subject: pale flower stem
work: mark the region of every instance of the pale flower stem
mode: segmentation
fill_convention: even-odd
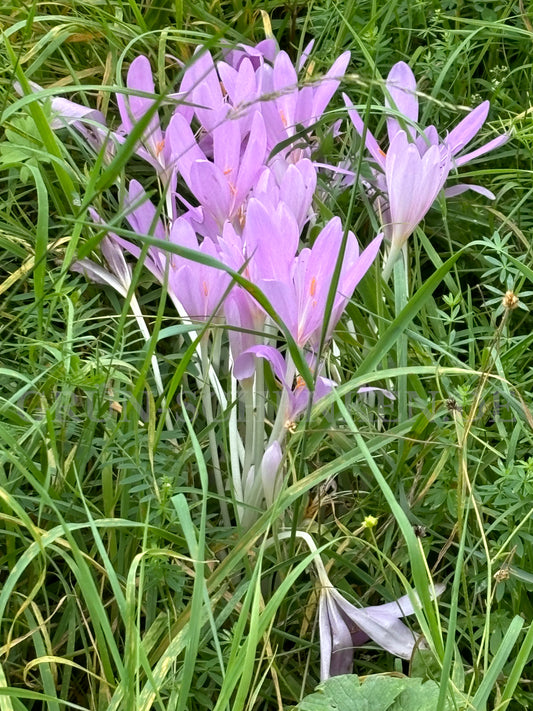
[[[204,373],[206,380],[208,379],[220,405],[223,410],[226,410],[227,406],[227,399],[216,373],[211,363],[207,364],[209,368],[208,373]],[[190,319],[178,299],[169,291],[169,295],[179,315],[184,323],[190,323]],[[193,330],[188,331],[188,335],[191,341],[195,341],[198,336],[197,332]],[[201,361],[201,349],[198,345],[196,351]]]
[[[394,265],[403,247],[397,243],[393,241],[391,245],[383,266],[382,277],[385,282],[388,282],[392,273]]]
[[[243,483],[242,488],[244,491],[244,482],[253,463],[254,457],[254,432],[255,428],[254,407],[254,392],[253,385],[251,384],[244,387],[245,411],[245,430],[244,453],[243,476]]]
[[[215,328],[211,330],[213,342],[211,353],[212,353],[211,362],[212,367],[214,368],[215,372],[220,372],[221,355],[222,341],[223,330],[219,328]]]
[[[277,441],[282,445],[285,435],[285,426],[287,421],[288,413],[289,396],[286,389],[284,387],[282,394],[280,403],[272,431],[268,443],[270,445]],[[295,374],[295,367],[293,362],[289,355],[287,355],[287,362],[286,381],[288,386],[290,387]]]
[[[394,265],[394,286],[395,308],[395,317],[399,315],[408,302],[408,290],[407,253],[408,245],[406,240]],[[399,375],[398,380],[398,414],[400,422],[405,422],[408,417],[407,388],[407,375]],[[399,369],[407,366],[408,345],[407,335],[401,333],[397,342],[397,365]],[[403,440],[400,445],[400,449],[403,450]]]
[[[171,431],[173,427],[172,419],[164,396],[164,388],[158,363],[156,356],[152,354],[151,361],[155,384],[158,394],[162,399],[162,405],[166,411],[165,416],[165,423],[168,430]],[[131,295],[130,303],[131,309],[137,322],[139,329],[147,342],[150,340],[151,336],[143,316],[138,302],[135,295]]]
[[[271,545],[277,540],[282,540],[290,538],[293,536],[302,539],[306,544],[310,552],[314,554],[313,562],[322,588],[331,588],[332,584],[327,574],[326,570],[314,541],[310,534],[305,531],[297,529],[294,531],[282,531],[277,534],[275,538],[271,537],[265,542],[265,546]]]
[[[255,372],[254,387],[254,404],[255,406],[253,414],[254,424],[254,435],[253,440],[255,473],[257,477],[260,475],[261,462],[265,451],[265,436],[264,427],[265,407],[264,384],[264,364],[262,359],[257,359]]]
[[[229,528],[231,525],[231,521],[227,505],[224,484],[222,478],[215,431],[212,426],[214,421],[211,398],[211,389],[209,385],[208,375],[210,366],[207,337],[203,337],[200,345],[202,361],[202,371],[205,377],[202,386],[202,403],[207,424],[209,431],[209,446],[216,489],[220,499],[220,506],[222,518],[225,526]]]
[[[241,455],[242,442],[238,432],[238,417],[237,394],[237,381],[231,374],[231,401],[237,404],[231,408],[229,419],[229,437],[230,459],[231,470],[232,492],[236,504],[237,518],[240,522],[243,512],[242,502],[243,498],[242,473],[241,466],[242,462]]]

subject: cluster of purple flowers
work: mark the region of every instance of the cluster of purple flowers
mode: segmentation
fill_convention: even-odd
[[[310,247],[303,238],[317,219],[313,206],[319,166],[313,159],[313,127],[321,119],[347,68],[350,53],[343,53],[320,80],[304,79],[312,44],[305,50],[297,68],[269,38],[254,47],[241,45],[226,52],[218,63],[201,47],[184,72],[177,92],[166,97],[175,107],[166,127],[160,124],[161,97],[156,96],[150,61],[139,55],[129,66],[126,91],[116,96],[122,124],[116,132],[107,129],[103,115],[63,99],[53,99],[53,128],[72,123],[109,160],[142,119],[147,125],[135,148],[136,155],[155,169],[162,189],[161,201],[155,205],[139,181],[131,180],[124,187],[126,219],[133,233],[159,239],[144,254],[145,265],[166,288],[180,315],[194,322],[227,324],[235,378],[250,392],[259,363],[267,359],[284,392],[276,423],[291,423],[306,408],[310,395],[288,354],[277,346],[280,334],[277,326],[254,297],[232,279],[230,272],[238,272],[262,291],[317,375],[313,399],[328,393],[335,384],[321,374],[319,345],[330,338],[355,288],[375,260],[384,236],[389,246],[383,274],[387,278],[406,241],[434,203],[453,170],[506,142],[505,133],[469,153],[462,152],[484,124],[490,106],[485,102],[472,111],[442,140],[434,126],[419,127],[415,76],[403,61],[393,66],[385,84],[388,148],[384,152],[347,96],[343,96],[350,116],[370,155],[370,177],[363,183],[382,224],[382,231],[361,251],[355,234],[344,229],[338,216],[326,222]],[[410,658],[418,639],[399,618],[416,610],[407,597],[385,605],[361,610],[348,603],[332,586],[323,571],[323,587],[319,607],[323,678],[351,670],[353,647],[371,638],[400,657]],[[270,438],[253,442],[254,459],[239,442],[243,481],[233,477],[235,500],[256,506],[263,500],[270,506],[279,490],[284,429],[275,423]],[[131,241],[108,231],[100,246],[107,267],[85,258],[72,266],[97,282],[108,283],[125,296],[131,283],[131,269],[124,254],[139,258],[142,249]],[[492,199],[494,195],[481,186],[457,184],[444,190],[445,197],[470,189]],[[169,243],[198,254],[198,261],[167,251]],[[338,280],[329,315],[326,307],[334,273],[340,260]],[[90,214],[95,224],[104,224],[93,209]]]
[[[138,180],[129,181],[126,200],[127,220],[133,232],[161,239],[161,247],[150,247],[144,264],[167,289],[180,314],[194,321],[223,318],[228,325],[236,378],[252,378],[256,356],[270,360],[282,386],[293,391],[293,373],[283,354],[265,343],[265,334],[272,338],[276,334],[265,312],[246,290],[232,283],[228,272],[167,252],[165,242],[195,250],[241,273],[262,291],[297,343],[313,362],[323,331],[329,339],[353,291],[376,257],[383,235],[379,235],[361,252],[354,233],[347,233],[337,290],[328,324],[324,325],[327,295],[343,241],[343,227],[338,216],[331,219],[319,233],[312,246],[300,248],[302,234],[315,217],[312,204],[316,188],[318,166],[312,161],[312,126],[320,120],[351,59],[348,51],[339,57],[322,79],[301,85],[298,74],[286,52],[278,50],[274,40],[265,40],[255,47],[241,46],[226,53],[224,60],[215,63],[210,53],[200,49],[191,65],[184,71],[179,91],[170,97],[177,105],[166,127],[162,128],[155,103],[152,70],[148,58],[139,55],[130,65],[127,77],[128,93],[117,95],[122,126],[111,134],[104,127],[79,125],[79,112],[72,111],[72,118],[91,142],[105,146],[111,154],[144,115],[153,113],[135,151],[156,170],[165,189],[165,211],[153,204]],[[141,251],[134,243],[110,233],[107,242],[138,257]],[[73,266],[93,279],[102,280],[101,268],[86,258]],[[306,402],[301,386],[285,414],[291,419],[305,408]],[[304,128],[310,132],[304,143],[295,135]],[[303,71],[311,46],[305,52],[298,69]],[[327,381],[322,378],[317,391],[323,395]],[[64,101],[59,110],[68,115]],[[279,375],[291,371],[287,379]]]

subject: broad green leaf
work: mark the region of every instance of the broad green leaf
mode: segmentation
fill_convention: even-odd
[[[353,675],[343,675],[329,679],[318,686],[316,691],[302,700],[293,711],[435,711],[439,693],[438,685],[432,681],[423,682],[421,678],[414,678],[382,675],[375,675],[363,678]],[[462,708],[457,704],[456,709]]]

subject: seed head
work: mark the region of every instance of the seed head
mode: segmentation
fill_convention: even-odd
[[[519,299],[517,295],[511,290],[507,290],[502,300],[503,307],[507,310],[512,310],[516,309],[519,305]]]

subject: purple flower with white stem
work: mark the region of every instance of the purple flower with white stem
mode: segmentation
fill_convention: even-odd
[[[253,194],[265,204],[275,206],[281,201],[289,208],[296,220],[300,231],[313,214],[311,207],[317,184],[317,168],[311,160],[304,158],[293,164],[288,164],[283,161],[275,161],[272,168],[265,168],[256,183]]]
[[[100,249],[108,268],[87,258],[72,263],[70,267],[72,271],[84,274],[87,278],[96,283],[111,286],[125,298],[131,285],[132,275],[131,267],[127,263],[117,235],[111,233],[100,240]],[[89,215],[97,225],[102,223],[100,216],[93,208],[89,208]]]
[[[248,135],[243,137],[238,122],[228,119],[213,129],[213,161],[208,158],[197,143],[192,131],[184,118],[178,114],[171,119],[167,132],[169,148],[175,164],[190,190],[201,205],[202,223],[207,218],[208,229],[201,229],[202,233],[207,234],[213,239],[222,232],[225,221],[234,221],[237,227],[244,221],[244,203],[260,174],[266,160],[266,134],[263,118],[257,110],[253,115]]]
[[[137,122],[151,110],[155,103],[155,89],[150,61],[146,56],[140,54],[130,65],[127,75],[126,86],[132,92],[127,94],[119,93],[116,96],[122,123],[118,133],[129,134]],[[155,110],[141,138],[142,145],[137,148],[137,154],[148,162],[160,173],[167,171],[170,163],[170,152],[165,140],[160,124],[159,115]]]
[[[433,125],[421,130],[416,124],[418,117],[418,99],[416,95],[416,79],[407,64],[400,62],[393,66],[387,78],[385,107],[393,114],[387,117],[389,148],[385,154],[372,133],[365,128],[363,120],[347,96],[343,95],[352,122],[356,130],[365,140],[365,145],[374,162],[372,179],[368,188],[371,195],[375,197],[375,207],[382,221],[385,237],[391,242],[390,253],[384,268],[384,277],[388,278],[394,262],[406,240],[425,216],[441,191],[452,170],[504,144],[509,138],[508,134],[500,135],[473,151],[462,153],[466,146],[480,130],[486,119],[489,108],[489,101],[484,102],[469,113],[442,141]],[[495,196],[483,186],[459,184],[444,190],[444,197],[450,197],[471,189],[493,200]]]
[[[223,270],[180,256],[165,249],[165,243],[171,243],[194,251],[201,255],[220,261],[221,254],[215,242],[205,237],[201,243],[189,222],[183,218],[174,220],[167,235],[162,222],[158,219],[156,210],[138,181],[131,180],[126,204],[131,208],[126,217],[132,228],[138,235],[152,235],[161,240],[161,247],[150,246],[144,263],[159,281],[167,284],[169,295],[180,311],[184,310],[192,320],[203,321],[216,316],[224,295],[231,281],[231,277]],[[137,259],[142,251],[138,246],[122,238],[114,238]]]

